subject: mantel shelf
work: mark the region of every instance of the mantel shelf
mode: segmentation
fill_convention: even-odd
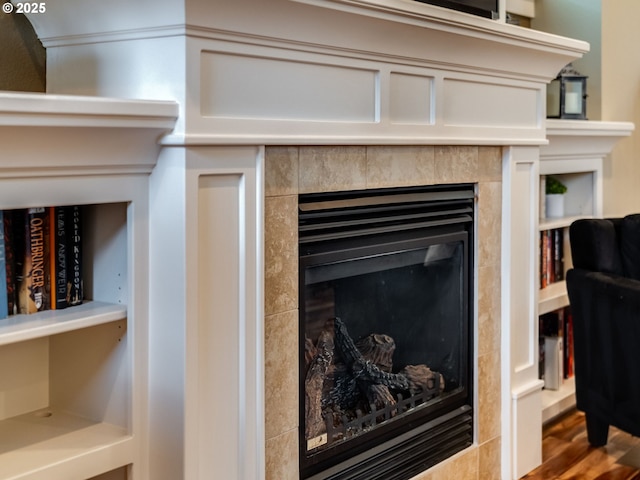
[[[169,101],[152,101],[86,96],[45,94],[39,93],[0,92],[0,127],[14,127],[18,126],[31,127],[95,127],[155,129],[170,131],[179,115],[177,103]]]
[[[549,144],[541,147],[541,160],[566,159],[600,158],[604,159],[612,150],[615,145],[621,138],[630,136],[635,128],[634,124],[630,122],[614,122],[547,119],[546,124],[546,131]]]
[[[3,156],[0,162],[0,178],[73,175],[106,173],[110,174],[150,172],[157,160],[160,138],[172,131],[178,116],[178,104],[171,101],[151,101],[81,96],[26,93],[0,92],[0,141],[3,147]]]
[[[388,0],[295,0],[301,2],[321,6],[327,8],[332,8],[385,19],[400,23],[412,24],[436,30],[441,30],[460,35],[484,39],[488,39],[493,42],[508,43],[514,45],[523,45],[528,44],[538,48],[542,46],[553,50],[565,49],[581,54],[588,50],[588,43],[579,40],[552,35],[532,29],[526,29],[511,25],[501,21],[497,21],[416,1]]]
[[[585,120],[546,119],[547,135],[555,137],[560,136],[601,136],[616,137],[629,136],[634,129],[634,124],[630,122],[598,121]]]

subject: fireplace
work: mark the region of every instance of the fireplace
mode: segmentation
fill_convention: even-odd
[[[299,431],[300,477],[315,479],[370,479],[404,480],[471,445],[473,439],[472,388],[472,267],[474,203],[474,185],[448,185],[299,195],[299,207],[300,427]]]
[[[470,353],[474,366],[469,398],[473,398],[473,445],[430,468],[425,464],[412,480],[431,480],[437,478],[493,478],[500,469],[500,327],[500,262],[502,190],[501,176],[502,148],[489,146],[282,146],[266,148],[265,155],[265,379],[267,480],[300,479],[301,465],[300,372],[300,292],[299,203],[311,194],[326,198],[333,192],[358,192],[365,196],[372,192],[399,192],[406,188],[428,191],[431,186],[451,188],[462,185],[473,185],[475,190],[474,223],[468,242],[471,247],[469,267],[474,284],[469,300],[474,322],[469,339],[474,344]],[[348,333],[353,337],[361,336],[347,324]],[[361,455],[377,450],[372,447]]]
[[[540,452],[538,404],[540,393],[535,356],[535,288],[532,271],[537,246],[520,238],[534,238],[539,146],[545,144],[544,88],[562,67],[588,51],[588,44],[423,4],[398,0],[319,0],[226,2],[191,0],[162,3],[153,16],[141,14],[144,2],[122,2],[123,8],[112,8],[104,2],[86,0],[92,8],[76,9],[76,1],[59,0],[55,14],[28,15],[47,50],[47,91],[52,94],[90,94],[109,111],[108,97],[176,100],[181,105],[174,133],[162,138],[159,158],[150,177],[150,201],[139,213],[148,219],[149,252],[131,252],[143,256],[142,269],[131,272],[133,281],[149,273],[150,290],[136,288],[135,296],[150,307],[134,313],[141,321],[141,354],[148,356],[149,371],[136,372],[134,430],[142,433],[134,470],[155,479],[195,478],[200,474],[213,478],[292,480],[299,477],[298,266],[297,194],[424,185],[472,183],[477,187],[474,263],[474,445],[416,476],[414,480],[518,478],[534,465]],[[27,111],[8,115],[22,125],[29,123],[39,101],[16,102]],[[64,127],[74,115],[64,98],[59,111],[48,116]],[[131,110],[121,120],[139,125],[139,114]],[[216,236],[215,249],[198,240],[204,234]],[[105,127],[113,124],[101,114],[90,122]],[[67,22],[69,10],[86,21]],[[99,171],[107,176],[114,167],[108,164]],[[139,165],[133,170],[141,174],[149,170]]]

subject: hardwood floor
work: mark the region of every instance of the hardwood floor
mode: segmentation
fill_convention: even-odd
[[[524,476],[522,480],[549,480],[553,479],[566,480],[640,480],[640,439],[611,427],[609,434],[609,441],[605,447],[595,448],[588,444],[584,417],[584,413],[573,410],[556,421],[545,426],[543,430],[543,462],[541,466]]]

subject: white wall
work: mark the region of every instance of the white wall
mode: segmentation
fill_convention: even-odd
[[[588,76],[587,83],[587,117],[591,120],[601,120],[601,8],[602,0],[536,0],[535,17],[530,24],[533,29],[586,41],[590,43],[592,49],[580,59],[573,62],[573,66],[581,73]]]
[[[604,205],[603,210],[605,216],[616,216],[640,212],[640,164],[638,157],[640,150],[640,59],[637,55],[637,46],[640,41],[640,32],[637,27],[640,16],[640,2],[636,0],[536,0],[536,17],[532,22],[532,28],[552,33],[588,41],[592,50],[581,59],[574,62],[576,69],[589,76],[587,83],[588,96],[587,115],[590,120],[619,121],[630,121],[636,123],[636,130],[632,136],[621,140],[605,162],[603,184]]]
[[[640,2],[636,0],[603,1],[602,12],[602,120],[633,121],[637,128],[632,136],[619,142],[605,166],[604,179],[604,214],[612,216],[640,212],[640,112],[640,58],[637,52],[637,46],[640,41],[640,31],[637,26],[640,15]]]

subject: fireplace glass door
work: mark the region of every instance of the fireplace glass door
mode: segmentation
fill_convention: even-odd
[[[325,478],[331,478],[325,470],[328,466],[338,470],[358,464],[357,455],[394,440],[410,431],[470,402],[470,271],[471,217],[467,214],[432,214],[433,206],[420,212],[409,205],[394,205],[392,216],[387,213],[388,206],[383,202],[385,214],[371,213],[371,201],[351,211],[355,216],[347,219],[341,214],[329,221],[327,209],[322,209],[320,228],[301,228],[300,285],[300,363],[300,420],[301,457],[305,479],[322,470]],[[337,213],[342,212],[349,203],[341,199]],[[441,207],[448,211],[452,210],[450,198]],[[398,217],[412,217],[407,226],[406,219],[398,223]]]

